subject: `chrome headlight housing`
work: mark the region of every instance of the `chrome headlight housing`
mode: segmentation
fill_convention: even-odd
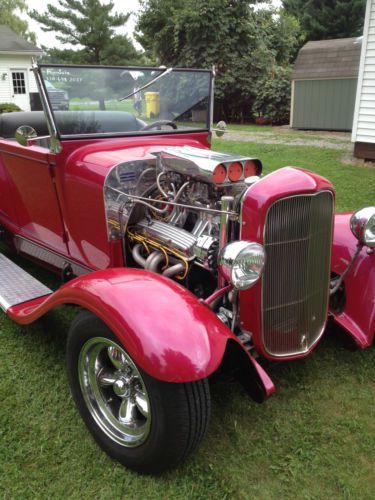
[[[265,262],[265,252],[263,246],[257,243],[245,241],[237,241],[228,244],[219,252],[219,271],[227,281],[231,283],[237,290],[246,290],[255,284],[260,278],[262,274]]]
[[[356,212],[351,216],[350,223],[351,230],[354,235],[360,242],[369,247],[375,247],[375,207],[366,207]]]

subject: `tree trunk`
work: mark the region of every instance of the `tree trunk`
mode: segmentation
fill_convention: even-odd
[[[100,110],[104,110],[106,109],[105,106],[105,102],[104,97],[100,97],[102,98],[99,98],[99,108]]]

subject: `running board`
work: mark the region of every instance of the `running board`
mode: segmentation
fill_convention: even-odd
[[[6,312],[10,307],[53,293],[51,290],[2,254],[0,254],[0,308]]]

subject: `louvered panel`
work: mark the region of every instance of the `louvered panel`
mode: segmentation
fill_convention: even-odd
[[[264,239],[267,256],[267,262],[263,277],[262,293],[263,303],[262,311],[263,319],[263,338],[266,351],[275,356],[283,356],[306,352],[317,340],[323,331],[327,315],[332,233],[333,198],[331,192],[326,191],[311,195],[304,195],[287,198],[275,202],[268,211]]]

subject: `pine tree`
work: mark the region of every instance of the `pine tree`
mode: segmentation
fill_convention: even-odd
[[[109,49],[113,44],[114,36],[117,40],[116,63],[120,63],[118,55],[121,54],[121,64],[127,64],[130,58],[132,63],[138,54],[130,41],[125,35],[115,35],[114,28],[123,26],[129,18],[129,14],[112,13],[114,6],[112,0],[107,4],[103,4],[98,0],[59,0],[59,7],[48,3],[46,12],[41,14],[34,10],[28,15],[43,25],[42,30],[48,32],[55,32],[57,40],[64,44],[78,45],[83,58],[83,62],[97,64],[103,63],[112,64]]]
[[[364,20],[366,0],[283,0],[283,5],[286,11],[296,17],[299,21],[306,35],[306,40],[334,39],[338,38],[353,37],[362,35]]]
[[[0,25],[4,25],[8,26],[11,30],[30,42],[36,45],[36,38],[34,33],[30,32],[27,21],[20,18],[14,11],[26,12],[27,6],[25,0],[0,0]]]

